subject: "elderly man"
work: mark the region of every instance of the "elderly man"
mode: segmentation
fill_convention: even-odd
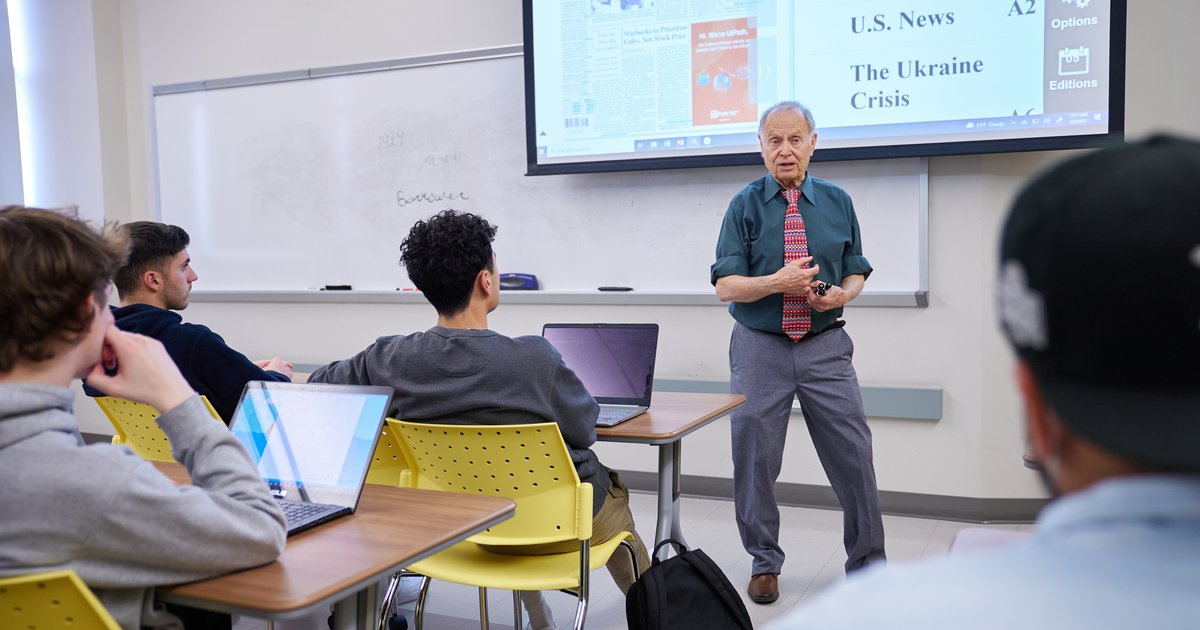
[[[1035,180],[1016,200],[1001,241],[998,309],[1002,325],[1017,354],[1015,377],[1025,407],[1028,436],[1054,499],[1040,516],[1037,529],[1031,538],[990,552],[949,556],[923,564],[869,573],[788,616],[776,628],[1195,628],[1200,620],[1200,447],[1200,213],[1200,143],[1168,138],[1157,139],[1092,153],[1060,165]],[[1140,291],[1149,275],[1157,288],[1151,309],[1116,308],[1126,294]]]
[[[810,110],[792,101],[776,104],[762,114],[758,135],[764,163],[769,173],[738,192],[728,205],[710,274],[720,300],[728,302],[735,322],[730,345],[732,391],[745,395],[748,402],[733,413],[731,422],[736,516],[743,545],[753,558],[749,594],[754,603],[772,603],[778,598],[778,580],[785,556],[779,542],[779,511],[773,488],[780,471],[793,396],[799,398],[811,439],[843,510],[848,572],[885,559],[883,530],[872,458],[871,434],[866,423],[857,379],[852,363],[853,343],[843,328],[842,307],[859,295],[872,268],[863,254],[859,228],[851,200],[841,188],[806,174],[818,138]]]

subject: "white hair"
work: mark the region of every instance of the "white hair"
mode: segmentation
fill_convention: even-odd
[[[777,112],[784,110],[789,110],[801,115],[805,118],[810,133],[816,132],[814,119],[810,109],[804,105],[797,101],[782,101],[773,105],[763,112],[760,118],[758,130],[760,136],[766,121],[770,116]]]

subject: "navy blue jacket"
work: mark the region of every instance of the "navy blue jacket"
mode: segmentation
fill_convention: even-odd
[[[261,369],[244,355],[229,347],[221,337],[206,326],[182,322],[181,316],[175,312],[144,304],[135,304],[112,309],[118,328],[159,339],[193,389],[207,398],[226,423],[230,422],[246,383],[253,380],[290,381],[288,377],[280,373]],[[102,392],[85,385],[85,392],[91,396],[103,396]]]

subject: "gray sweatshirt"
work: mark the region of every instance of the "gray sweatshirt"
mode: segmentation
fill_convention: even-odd
[[[244,449],[223,424],[212,419],[197,395],[161,416],[159,422],[172,443],[172,455],[188,469],[193,485],[179,487],[126,447],[107,444],[84,446],[71,408],[75,397],[70,389],[46,385],[0,384],[0,576],[71,568],[80,575],[123,628],[178,627],[178,619],[153,606],[153,586],[191,581],[273,561],[282,551],[286,538],[284,519]]]
[[[599,512],[610,485],[608,471],[589,448],[596,440],[594,424],[600,408],[577,377],[563,362],[557,350],[543,338],[534,336],[510,338],[490,330],[453,329],[438,326],[413,335],[382,337],[354,357],[327,365],[310,374],[309,382],[389,386],[395,390],[389,415],[411,421],[450,424],[514,424],[556,421],[573,460],[580,480],[593,485],[594,497],[593,510]]]

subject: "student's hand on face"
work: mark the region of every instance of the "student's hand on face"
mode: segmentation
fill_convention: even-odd
[[[150,404],[161,412],[167,411],[180,404],[195,393],[180,373],[177,367],[158,340],[123,331],[112,325],[106,331],[100,362],[93,367],[87,378],[88,384],[101,390],[110,395]],[[117,368],[114,376],[105,375],[105,367],[109,369]]]
[[[293,378],[293,364],[278,357],[271,358],[273,359],[256,361],[256,365],[265,370],[274,371],[283,374],[289,378]]]

